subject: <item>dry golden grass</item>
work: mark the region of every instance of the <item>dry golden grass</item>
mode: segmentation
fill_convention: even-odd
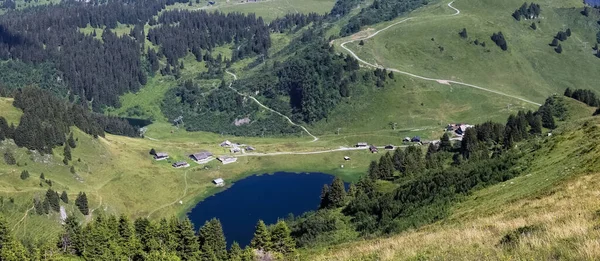
[[[556,260],[560,259],[577,260],[600,260],[600,230],[595,226],[600,224],[600,218],[595,212],[600,209],[598,200],[600,193],[600,174],[597,173],[576,178],[560,186],[545,196],[520,200],[501,209],[492,215],[454,224],[435,224],[416,231],[412,231],[388,238],[358,242],[342,245],[327,253],[309,259],[314,260],[404,260],[408,259],[439,260]],[[507,234],[523,226],[536,226],[540,229],[528,235],[524,235],[513,247],[500,245],[500,240]]]

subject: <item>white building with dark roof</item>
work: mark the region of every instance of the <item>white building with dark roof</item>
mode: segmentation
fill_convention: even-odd
[[[220,161],[225,165],[228,164],[233,163],[237,161],[237,158],[235,157],[225,156],[221,156],[217,158]]]
[[[160,160],[164,160],[169,158],[169,155],[166,153],[159,152],[154,155],[154,159],[158,161]]]
[[[197,163],[200,164],[204,164],[209,162],[214,159],[213,154],[207,151],[202,151],[204,152],[200,152],[192,154],[188,157]]]

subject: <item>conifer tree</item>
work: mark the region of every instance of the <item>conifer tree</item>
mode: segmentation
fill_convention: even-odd
[[[89,213],[88,200],[86,195],[84,192],[80,192],[77,197],[75,203],[78,208],[83,215],[88,215]]]
[[[73,137],[73,133],[71,132],[70,134],[67,142],[70,147],[72,148],[76,148],[76,142],[74,138]]]
[[[23,170],[21,173],[20,178],[23,180],[25,180],[29,178],[30,176],[29,172],[27,170]]]
[[[558,45],[555,49],[556,52],[560,54],[561,53],[563,52],[563,48],[562,48],[561,44],[558,44]]]
[[[40,178],[41,180],[45,180],[45,176],[43,172],[40,174]]]
[[[362,46],[364,45],[364,41],[362,40],[360,40],[359,45]]]
[[[226,242],[221,223],[218,219],[214,218],[209,221],[205,222],[204,226],[200,229],[198,237],[199,237],[199,243],[204,253],[205,252],[212,252],[217,260],[225,260],[227,257]]]
[[[229,261],[242,261],[243,250],[241,248],[239,244],[235,241],[234,241],[231,246],[228,257],[229,257]]]
[[[199,260],[201,252],[200,251],[200,246],[198,242],[198,238],[195,236],[193,225],[189,219],[187,218],[177,224],[176,232],[177,238],[177,249],[178,256],[180,256],[182,260]]]
[[[463,138],[461,142],[461,152],[463,156],[465,159],[469,159],[476,151],[478,147],[478,141],[475,130],[472,128],[468,128],[465,132],[463,136]]]
[[[320,204],[319,208],[322,209],[328,208],[330,206],[329,197],[330,187],[326,184],[325,183],[321,191],[320,199]]]
[[[333,181],[329,192],[327,196],[328,196],[330,206],[334,208],[340,207],[344,205],[345,204],[346,194],[344,183],[339,177],[335,177]]]
[[[538,114],[534,115],[534,118],[530,126],[530,131],[533,135],[534,134],[540,135],[542,132],[542,118],[540,114]]]
[[[437,154],[438,150],[437,146],[432,143],[428,145],[428,148],[425,157],[425,161],[427,169],[435,169],[441,166],[441,163],[439,162],[439,158]]]
[[[57,212],[61,211],[60,210],[60,207],[59,198],[58,194],[50,188],[49,188],[46,193],[46,197],[50,205],[51,209]]]
[[[538,112],[541,114],[542,126],[549,129],[553,129],[557,127],[556,126],[551,110],[548,106],[542,106]]]
[[[151,148],[150,152],[149,150],[149,154],[154,156],[155,154],[156,156],[156,150],[154,148]]]
[[[262,220],[259,220],[255,228],[254,236],[252,240],[251,239],[250,247],[254,249],[266,251],[270,251],[271,249],[271,237],[270,233],[265,224]]]
[[[369,177],[374,180],[380,179],[379,178],[380,176],[379,171],[379,167],[376,161],[371,161],[368,172]]]
[[[71,147],[67,144],[65,144],[64,149],[64,153],[65,161],[71,161],[72,159],[71,151]]]
[[[558,46],[559,42],[558,44],[558,40],[557,38],[553,38],[552,42],[551,42],[550,46],[554,46],[552,47]]]
[[[452,149],[452,145],[450,139],[450,138],[447,132],[445,132],[440,139],[440,143],[439,148],[440,151],[449,151]]]
[[[273,229],[271,236],[272,244],[272,250],[280,253],[287,254],[291,253],[295,251],[295,241],[291,236],[291,232],[284,220],[278,221]]]
[[[14,165],[16,164],[16,160],[12,152],[7,150],[4,154],[4,160],[7,165]]]
[[[27,251],[20,242],[13,237],[4,218],[0,216],[0,260],[15,261],[28,260]]]
[[[567,88],[564,93],[564,96],[568,97],[572,97],[573,92],[572,91],[570,88]]]
[[[63,190],[63,191],[60,197],[63,202],[67,204],[69,203],[68,195],[67,195],[66,191]]]
[[[379,178],[382,179],[390,179],[393,177],[394,173],[394,165],[393,163],[391,154],[388,152],[380,158],[379,164],[378,167]]]
[[[394,154],[392,159],[394,167],[395,170],[404,173],[403,163],[404,161],[405,155],[404,151],[400,148],[399,147],[395,149]]]

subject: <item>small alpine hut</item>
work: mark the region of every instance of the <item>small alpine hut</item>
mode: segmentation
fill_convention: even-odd
[[[222,162],[223,166],[224,165],[236,162],[237,160],[237,158],[235,157],[225,156],[221,156],[217,158],[218,160]]]
[[[357,143],[356,147],[359,148],[366,148],[368,147],[368,143],[364,142],[361,142]]]
[[[385,146],[385,150],[394,150],[395,147],[393,146],[395,145],[389,144]]]
[[[256,149],[255,148],[251,146],[248,146],[244,149],[247,151],[255,151]]]
[[[219,145],[222,147],[228,147],[232,146],[232,143],[228,140],[226,140]]]
[[[177,162],[172,164],[173,167],[176,168],[186,168],[190,166],[187,162],[183,161],[179,162]]]
[[[168,159],[169,157],[170,156],[166,153],[159,152],[154,155],[154,159],[158,161]]]
[[[378,151],[377,147],[376,147],[373,145],[372,144],[369,148],[370,152],[373,153],[378,153]]]
[[[345,161],[349,161],[351,158],[349,156],[345,156],[344,159]]]
[[[213,154],[207,151],[202,151],[204,152],[200,152],[192,154],[188,157],[197,163],[199,164],[203,164],[207,163],[213,159]]]
[[[215,185],[220,187],[225,185],[225,183],[223,179],[222,178],[218,178],[214,180],[213,181],[213,182]]]

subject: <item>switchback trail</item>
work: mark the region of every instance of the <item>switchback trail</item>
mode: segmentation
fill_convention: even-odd
[[[250,95],[244,94],[240,92],[236,89],[232,87],[233,82],[231,82],[228,87],[233,90],[239,95],[250,98],[260,106],[266,109],[283,117],[292,125],[299,127],[304,130],[307,134],[313,138],[312,142],[315,142],[319,140],[319,138],[310,133],[304,126],[294,123],[289,117],[285,115],[266,106],[260,102],[254,97]],[[225,72],[233,76],[235,81],[237,80],[237,76],[234,74],[226,70]]]
[[[433,81],[437,82],[441,84],[456,84],[485,91],[504,96],[520,100],[521,101],[539,106],[541,106],[541,104],[519,97],[507,94],[475,85],[451,80],[439,79],[430,78],[418,75],[403,71],[393,68],[386,68],[382,66],[372,64],[362,59],[345,45],[351,43],[362,40],[366,40],[371,38],[384,31],[389,29],[394,26],[401,24],[407,21],[416,19],[418,19],[414,17],[410,17],[397,22],[377,31],[369,36],[352,40],[346,41],[340,44],[340,46],[352,55],[356,59],[362,63],[370,67],[384,69],[406,75],[411,77],[420,79],[428,81]],[[452,6],[454,1],[448,3],[448,7],[456,11],[454,13],[448,16],[448,17],[460,15],[460,10]]]

